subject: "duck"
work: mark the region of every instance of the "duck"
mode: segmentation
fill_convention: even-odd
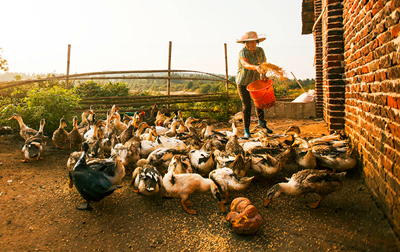
[[[207,174],[212,170],[215,168],[215,163],[213,150],[209,150],[208,147],[211,143],[211,139],[208,139],[206,143],[198,150],[199,149],[194,149],[190,150],[188,154],[190,161],[191,164],[195,172],[205,176]]]
[[[67,126],[65,118],[61,118],[59,128],[53,132],[52,140],[56,148],[63,148],[63,146],[62,145],[67,141],[68,137],[68,133],[65,129]]]
[[[156,138],[156,142],[158,141],[161,145],[162,147],[167,148],[175,149],[183,151],[184,150],[188,150],[188,148],[186,144],[181,140],[177,138],[175,138],[164,136],[161,135]]]
[[[146,129],[146,132],[148,133],[144,133],[140,135],[140,139],[142,140],[146,140],[150,141],[155,142],[156,138],[154,138],[158,136],[155,125],[151,126],[151,128]]]
[[[86,164],[91,168],[101,172],[113,185],[117,185],[121,184],[122,180],[126,174],[125,167],[122,163],[120,157],[117,155],[116,156],[105,159],[95,159],[87,161]]]
[[[102,120],[98,120],[94,125],[92,134],[88,135],[85,134],[86,138],[84,137],[85,142],[86,142],[91,146],[98,141],[100,137],[99,132],[99,128],[104,126],[104,122]]]
[[[82,120],[80,124],[78,125],[78,129],[81,135],[84,136],[84,135],[90,128],[90,124],[88,120],[87,121],[87,116],[95,113],[91,110],[85,110],[87,111],[83,111],[81,116]]]
[[[312,150],[311,146],[308,141],[302,138],[298,137],[294,141],[293,145],[295,150],[295,159],[296,163],[300,169],[313,169],[317,167],[317,163],[315,155],[313,151]]]
[[[305,195],[309,193],[317,193],[320,197],[317,202],[308,204],[309,207],[313,208],[317,208],[324,197],[329,194],[333,192],[338,191],[342,188],[343,182],[346,172],[337,173],[333,173],[327,170],[306,169],[298,172],[292,175],[288,182],[284,183],[280,183],[276,184],[270,188],[267,192],[267,196],[263,206],[267,207],[270,202],[274,199],[280,196],[281,192],[282,193],[293,196]]]
[[[128,125],[130,121],[131,121],[135,118],[133,117],[132,117],[125,113],[122,120],[124,124]]]
[[[176,137],[178,133],[177,131],[177,127],[180,125],[184,125],[181,120],[176,120],[172,122],[171,125],[170,129],[161,135],[163,135],[169,137]]]
[[[133,134],[131,138],[124,143],[124,145],[129,146],[132,144],[133,144],[138,147],[140,147],[140,143],[141,141],[140,137],[143,132],[146,128],[150,128],[150,127],[146,122],[142,122]],[[120,138],[119,141],[124,140]]]
[[[77,124],[78,120],[77,116],[74,116],[73,119],[73,128],[68,134],[68,139],[70,143],[70,148],[71,150],[74,145],[82,146],[81,145],[83,141],[83,136],[79,133],[78,126]]]
[[[190,195],[196,192],[203,193],[210,191],[214,198],[218,201],[218,205],[221,211],[225,213],[226,211],[225,206],[221,200],[221,195],[219,190],[215,183],[211,179],[207,178],[203,178],[200,174],[193,173],[175,174],[172,167],[163,178],[163,185],[169,197],[179,198],[183,209],[190,214],[197,214],[197,210],[192,209],[193,203],[187,200]]]
[[[35,158],[38,160],[43,159],[41,156],[44,148],[46,144],[44,134],[43,136],[43,131],[45,123],[45,119],[41,119],[39,131],[38,130],[37,134],[31,137],[26,140],[22,149],[22,151],[24,154],[24,160],[21,161],[27,163],[31,159]]]
[[[227,154],[226,152],[216,149],[214,152],[214,156],[216,164],[216,167],[217,169],[225,167],[230,167],[233,163],[235,160],[236,156]]]
[[[118,135],[117,138],[120,143],[125,144],[128,140],[134,136],[135,128],[134,123],[133,121],[129,121],[127,126],[125,130]]]
[[[214,131],[213,129],[213,125],[209,120],[203,119],[200,125],[204,125],[206,126],[205,130],[204,128],[201,135],[203,139],[211,138],[214,140],[220,141],[224,146],[228,141],[227,136],[222,133],[218,131]]]
[[[136,193],[141,194],[148,196],[151,196],[160,192],[160,194],[164,197],[166,196],[165,195],[162,190],[162,177],[161,175],[155,167],[150,165],[146,165],[142,167],[137,167],[134,171],[132,175],[132,179],[130,185],[135,187],[138,189],[136,190],[132,190]]]
[[[172,158],[170,164],[169,162],[168,171],[172,169],[174,173],[175,174],[179,174],[192,173],[193,171],[190,161],[190,160],[187,155],[175,154]]]
[[[233,162],[229,167],[230,168],[233,170],[236,175],[240,177],[244,177],[248,170],[250,169],[251,165],[251,158],[247,157],[245,157],[241,154],[235,156],[235,160]]]
[[[338,141],[343,139],[342,135],[337,132],[332,133],[332,134],[316,138],[313,139],[309,141],[312,146],[320,144],[324,144],[328,142],[334,141]]]
[[[200,149],[202,145],[202,141],[196,129],[189,123],[190,124],[186,124],[188,131],[189,132],[185,134],[178,137],[181,141],[182,141],[187,145],[189,145],[196,149]]]
[[[122,187],[119,185],[113,185],[110,181],[104,174],[97,170],[91,168],[86,162],[86,154],[89,149],[89,145],[85,142],[82,147],[83,151],[80,158],[73,168],[69,173],[70,178],[80,194],[86,201],[82,204],[75,208],[79,210],[91,210],[90,203],[93,202],[99,201],[107,196],[111,195],[113,192]]]
[[[111,116],[110,120],[111,119],[112,120],[114,127],[116,131],[116,134],[119,135],[125,130],[126,130],[128,126],[121,121],[121,117],[119,113],[118,112],[114,112]]]
[[[225,149],[225,151],[229,154],[238,155],[240,154],[245,155],[245,153],[243,147],[239,144],[238,137],[237,135],[238,131],[236,127],[233,127],[233,131],[231,136],[226,144]]]
[[[95,142],[90,142],[90,147],[87,155],[88,155],[89,158],[105,158],[106,153],[104,151],[102,148],[102,141],[104,140],[102,135],[103,134],[99,133],[99,138],[95,140],[93,141]]]
[[[111,151],[110,155],[112,156],[117,155],[121,158],[121,162],[125,167],[135,164],[140,158],[140,152],[138,148],[137,148],[133,145],[127,146],[123,144],[119,143],[115,145]]]
[[[104,153],[105,156],[110,156],[112,149],[118,142],[119,144],[119,142],[116,135],[114,134],[110,136],[106,137],[104,137],[101,131],[99,131],[100,139],[100,147]]]
[[[229,193],[234,191],[236,192],[245,190],[250,184],[254,177],[239,177],[231,168],[225,167],[220,169],[216,169],[210,172],[209,177],[217,186],[222,194],[225,193],[225,200],[222,202],[225,204],[229,202]]]
[[[26,141],[27,139],[36,135],[38,131],[31,128],[25,125],[22,118],[20,114],[16,113],[15,113],[7,120],[11,120],[14,119],[18,121],[20,129],[20,136]]]
[[[144,122],[144,120],[145,112],[143,111],[139,112],[141,113],[136,113],[135,116],[135,120],[136,118],[134,125],[137,129],[139,127],[142,122]]]
[[[237,135],[237,130],[236,123],[232,122],[232,131],[227,130],[223,131],[219,131],[223,134],[226,135],[227,138],[229,138],[234,134],[235,130]]]
[[[188,133],[188,127],[189,123],[190,125],[194,122],[196,122],[199,120],[193,117],[188,117],[182,126],[182,123],[177,130],[178,132],[178,133],[182,135],[183,134]],[[182,116],[181,111],[178,111],[178,115],[181,121],[183,121],[183,117]]]
[[[293,154],[293,147],[291,147],[283,152],[282,154],[276,157],[274,157],[271,155],[267,153],[263,154],[255,154],[251,155],[251,169],[255,172],[263,177],[269,178],[274,176],[279,172],[281,171],[283,167]]]
[[[89,123],[90,127],[95,123],[95,115],[96,115],[94,111],[93,106],[91,105],[89,110],[92,112],[88,115],[87,119]]]
[[[355,168],[357,165],[356,151],[353,147],[349,147],[343,149],[343,148],[339,150],[333,150],[327,154],[318,153],[314,153],[318,167],[324,169],[328,168],[328,169],[332,170],[333,173],[338,172],[342,172]]]
[[[105,124],[103,129],[102,130],[104,136],[108,138],[110,136],[114,134],[117,134],[117,131],[114,124],[110,121],[112,121],[112,115],[110,109],[107,113],[106,119],[104,123]]]
[[[137,166],[143,166],[147,164],[150,165],[154,166],[158,168],[160,172],[165,173],[168,168],[173,157],[177,154],[183,154],[186,152],[182,152],[178,150],[169,148],[161,148],[163,147],[156,149],[148,155],[146,159],[141,159],[137,162]],[[190,169],[191,171],[191,166],[189,162]]]

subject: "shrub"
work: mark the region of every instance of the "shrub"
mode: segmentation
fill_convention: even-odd
[[[129,88],[127,87],[127,83],[117,82],[108,82],[106,85],[102,86],[102,96],[128,96],[129,94]]]
[[[55,86],[50,88],[36,88],[29,91],[26,97],[18,101],[12,98],[6,99],[0,104],[0,112],[1,110],[0,121],[3,124],[12,126],[14,128],[18,128],[18,124],[15,120],[11,121],[6,120],[15,112],[19,113],[23,119],[25,124],[37,130],[39,127],[39,123],[42,118],[46,119],[46,124],[44,130],[45,135],[52,136],[52,133],[58,128],[60,119],[63,117],[69,122],[71,122],[74,115],[74,111],[79,105],[79,97],[69,90]],[[68,128],[72,128],[71,123]]]
[[[72,91],[75,94],[81,97],[81,98],[88,97],[96,97],[101,96],[102,92],[102,89],[100,84],[94,81],[87,81],[83,83],[80,83],[73,88]]]

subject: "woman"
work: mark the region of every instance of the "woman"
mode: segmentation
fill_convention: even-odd
[[[266,79],[264,70],[260,67],[261,63],[266,62],[266,59],[264,51],[261,47],[257,47],[258,43],[263,41],[266,39],[265,35],[258,36],[256,32],[252,31],[245,33],[237,43],[242,43],[245,45],[239,53],[239,65],[238,72],[236,77],[236,81],[239,94],[242,102],[244,117],[244,122],[245,132],[244,137],[250,138],[251,137],[249,128],[250,124],[251,108],[251,99],[249,91],[246,89],[249,84],[260,79],[260,73],[263,79]],[[266,122],[264,119],[264,113],[262,109],[256,108],[256,112],[258,119],[258,124],[264,128],[266,128],[268,133],[274,132],[266,126]]]

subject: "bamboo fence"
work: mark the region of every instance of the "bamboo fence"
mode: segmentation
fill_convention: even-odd
[[[68,45],[67,64],[67,73],[64,75],[46,78],[16,81],[0,82],[0,90],[25,85],[49,81],[56,81],[65,80],[67,89],[70,81],[89,80],[106,80],[151,79],[167,79],[167,95],[161,96],[138,96],[116,97],[107,97],[85,98],[80,102],[81,108],[76,111],[88,109],[92,105],[104,109],[115,104],[124,107],[124,111],[135,111],[139,109],[145,109],[144,107],[153,105],[155,103],[159,105],[166,105],[168,110],[171,104],[218,101],[229,100],[228,88],[230,84],[237,85],[233,82],[229,81],[227,59],[227,47],[224,43],[225,55],[225,77],[210,73],[194,70],[175,70],[171,69],[171,63],[172,43],[170,40],[169,45],[168,70],[138,70],[116,71],[110,71],[92,72],[76,74],[69,74],[70,66],[71,45]],[[171,95],[170,90],[171,80],[196,80],[220,82],[226,82],[226,93],[189,95]],[[191,77],[171,76],[171,73],[193,73],[203,75],[205,77]],[[166,73],[166,76],[150,76],[145,74],[155,74]],[[193,109],[201,111],[213,111],[210,109],[205,108],[203,109]],[[230,108],[226,108],[227,114]],[[176,110],[176,108],[171,108],[171,110]]]

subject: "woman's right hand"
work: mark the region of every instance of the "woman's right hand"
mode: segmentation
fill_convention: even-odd
[[[256,66],[256,71],[261,74],[265,74],[265,72],[263,68],[260,67],[262,66]]]

